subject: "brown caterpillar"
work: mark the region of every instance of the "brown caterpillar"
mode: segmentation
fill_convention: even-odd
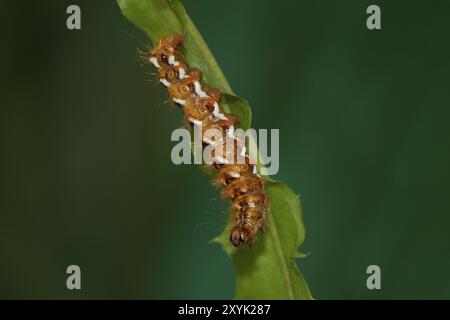
[[[245,143],[234,136],[234,125],[240,120],[236,115],[224,113],[220,104],[221,94],[219,90],[207,87],[202,81],[202,74],[200,70],[194,68],[190,69],[178,49],[183,42],[183,36],[176,34],[160,38],[158,44],[151,50],[146,58],[157,70],[160,82],[165,86],[172,100],[182,108],[185,120],[192,125],[201,126],[203,133],[210,129],[216,130],[221,138],[220,142],[211,140],[206,135],[202,135],[202,141],[205,146],[213,144],[221,145],[224,141],[232,140],[233,146],[231,154],[226,148],[215,148],[213,156],[213,165],[218,171],[214,184],[222,187],[221,196],[232,199],[231,216],[233,224],[230,234],[230,242],[237,247],[245,245],[250,245],[255,238],[257,233],[264,225],[268,207],[268,198],[264,186],[264,180],[256,173],[256,166],[251,162],[249,157],[245,154],[245,162],[240,164],[235,161],[237,153],[241,155],[246,153]]]

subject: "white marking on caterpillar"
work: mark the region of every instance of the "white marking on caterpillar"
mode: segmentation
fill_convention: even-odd
[[[184,68],[180,68],[179,71],[179,79],[184,79],[182,78],[186,77],[186,72]]]
[[[217,118],[221,119],[222,120],[228,120],[228,119],[224,114],[220,112],[220,108],[217,102],[215,102],[214,105],[213,115]]]
[[[150,61],[154,66],[156,68],[160,68],[160,66],[156,58],[155,57],[151,57],[150,60]]]
[[[195,81],[194,83],[195,89],[196,94],[201,97],[207,97],[208,95],[201,89],[201,85],[199,81]]]
[[[232,171],[230,173],[229,171],[229,176],[231,176],[233,178],[239,178],[240,176],[240,174],[236,172]]]
[[[176,98],[173,98],[173,101],[178,104],[183,105],[185,104],[185,100]]]
[[[160,79],[160,82],[166,87],[167,87],[171,84],[165,79]]]
[[[217,102],[214,102],[213,106],[214,106],[213,114],[215,115],[219,113],[220,112],[220,108]]]
[[[168,58],[168,63],[172,65],[175,63],[175,57],[176,56],[172,55]]]

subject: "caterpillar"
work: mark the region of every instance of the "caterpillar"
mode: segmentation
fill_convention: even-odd
[[[234,126],[239,120],[238,116],[224,112],[221,106],[221,92],[217,89],[206,86],[202,81],[202,72],[198,69],[189,67],[179,50],[184,40],[183,35],[175,34],[160,38],[156,46],[147,53],[145,59],[157,69],[157,74],[160,82],[167,90],[171,100],[181,108],[186,122],[193,126],[200,126],[202,130],[202,146],[215,145],[212,166],[218,170],[213,184],[222,187],[221,194],[224,198],[230,198],[232,202],[231,209],[231,219],[233,226],[230,232],[230,241],[235,248],[247,245],[251,246],[258,232],[264,226],[268,209],[268,198],[264,185],[264,181],[258,174],[255,165],[246,153],[245,143],[234,135]],[[219,140],[212,140],[205,133],[209,129],[214,130],[220,136]],[[218,147],[230,141],[234,147],[230,150]],[[244,163],[236,163],[236,154],[244,155]]]

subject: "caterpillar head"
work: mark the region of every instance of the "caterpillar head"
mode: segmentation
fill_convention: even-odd
[[[153,48],[150,52],[149,58],[149,62],[153,64],[157,69],[161,66],[170,64],[171,59],[175,59],[178,54],[176,51],[177,47],[183,42],[183,36],[175,34],[170,36],[160,38],[157,46]]]
[[[170,46],[176,49],[177,47],[181,45],[184,40],[184,38],[182,35],[178,34],[175,34],[164,37],[161,37],[158,44],[160,46]]]
[[[240,247],[244,245],[251,245],[252,242],[254,238],[254,234],[253,230],[248,227],[244,225],[240,225],[233,227],[230,234],[230,242],[236,247]]]

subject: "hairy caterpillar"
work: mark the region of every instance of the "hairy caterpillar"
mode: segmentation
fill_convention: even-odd
[[[213,165],[218,171],[215,181],[215,185],[223,187],[221,195],[232,200],[231,211],[231,217],[233,224],[230,234],[230,242],[237,247],[251,244],[257,233],[264,225],[268,207],[268,199],[262,178],[257,174],[255,166],[246,153],[245,143],[234,135],[234,126],[240,119],[235,115],[225,113],[220,105],[221,95],[219,90],[207,87],[202,81],[202,74],[200,70],[189,67],[178,50],[184,40],[181,35],[176,34],[160,38],[158,44],[148,53],[146,60],[157,69],[159,80],[166,88],[173,102],[181,107],[186,121],[192,125],[202,127],[202,132],[212,129],[216,130],[221,138],[220,141],[212,141],[205,135],[201,135],[204,146],[221,143],[232,140],[233,146],[231,155],[229,150],[220,148],[215,151]],[[238,153],[245,156],[245,163],[236,163],[234,156]]]

